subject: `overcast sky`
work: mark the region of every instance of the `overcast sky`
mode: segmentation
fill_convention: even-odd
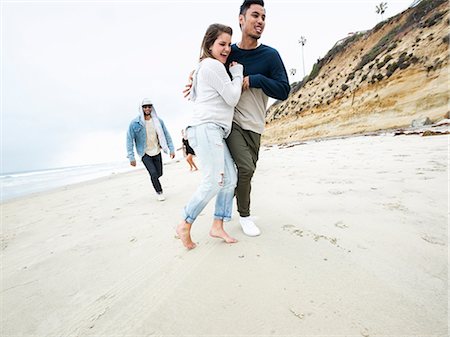
[[[193,106],[181,95],[189,73],[197,64],[202,38],[208,25],[216,22],[229,25],[234,29],[233,42],[239,41],[238,10],[242,1],[67,1],[54,1],[2,1],[1,5],[1,137],[2,173],[106,162],[126,161],[125,136],[130,121],[137,115],[140,101],[145,97],[151,98],[158,113],[170,131],[176,148],[181,146],[181,134]],[[323,57],[336,41],[353,32],[372,28],[382,19],[374,10],[381,1],[319,1],[298,1],[265,0],[266,28],[260,41],[277,49],[281,55],[287,70],[294,68],[298,71],[295,76],[290,76],[291,83],[303,78],[302,55],[299,39],[302,35],[307,39],[304,49],[304,62],[307,75],[319,57]],[[385,19],[407,9],[413,0],[388,1]]]

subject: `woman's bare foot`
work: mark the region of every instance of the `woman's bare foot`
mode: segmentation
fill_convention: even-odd
[[[193,249],[197,246],[196,245],[192,240],[190,236],[190,234],[191,224],[185,221],[183,221],[176,227],[176,232],[183,244],[187,249]]]
[[[227,243],[234,243],[238,242],[236,239],[228,235],[223,228],[223,220],[221,220],[215,219],[211,228],[210,233],[209,233],[211,237],[217,238],[221,238]]]

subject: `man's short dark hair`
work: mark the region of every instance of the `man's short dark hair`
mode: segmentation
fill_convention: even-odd
[[[259,5],[263,7],[264,7],[264,1],[262,0],[245,0],[241,6],[240,9],[240,15],[245,15],[246,12],[249,7],[254,4]]]

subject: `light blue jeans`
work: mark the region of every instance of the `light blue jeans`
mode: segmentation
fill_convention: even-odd
[[[234,193],[237,181],[237,175],[235,166],[227,146],[224,139],[225,133],[224,129],[215,123],[205,123],[198,125],[189,127],[186,131],[189,143],[194,150],[201,163],[202,180],[200,185],[197,189],[184,209],[184,217],[185,221],[192,224],[211,199],[216,196],[214,219],[231,220]]]

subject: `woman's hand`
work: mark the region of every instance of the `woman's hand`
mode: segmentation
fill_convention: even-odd
[[[230,69],[232,67],[239,64],[238,62],[234,61],[232,61],[229,66]]]
[[[188,97],[190,94],[192,87],[193,79],[194,69],[189,75],[188,80],[188,84],[185,85],[185,89],[183,91],[184,98]]]

